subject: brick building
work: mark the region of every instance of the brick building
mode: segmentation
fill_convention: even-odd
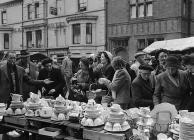
[[[192,36],[194,35],[194,2],[191,0],[107,0],[106,7],[107,5],[107,40],[108,44],[107,49],[111,51],[116,47],[123,46],[121,47],[126,47],[130,54],[129,59],[132,60],[134,59],[134,55],[136,51],[141,50],[155,41],[160,40],[164,40],[180,38]]]

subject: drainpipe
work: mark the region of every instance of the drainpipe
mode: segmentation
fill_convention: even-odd
[[[24,20],[24,13],[23,9],[24,5],[24,0],[22,0],[22,51],[24,48],[24,30],[23,26]]]
[[[188,32],[187,30],[188,35],[186,36],[190,37],[191,35],[191,11],[192,13],[191,9],[192,11],[191,3],[192,5],[192,0],[188,0],[188,16],[187,20],[188,24]]]
[[[108,0],[103,0],[105,1],[104,5],[105,3],[105,50],[111,51],[109,50],[108,49]]]

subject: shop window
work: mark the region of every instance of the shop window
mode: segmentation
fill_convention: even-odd
[[[32,19],[32,14],[33,10],[32,7],[33,9],[32,4],[30,4],[27,6],[28,14],[28,19]]]
[[[7,22],[7,12],[6,11],[2,11],[1,14],[2,24],[6,24]]]
[[[35,18],[40,18],[39,3],[35,3]]]
[[[88,10],[87,9],[87,0],[78,0],[78,11],[80,12]]]
[[[9,35],[10,34],[6,33],[4,35],[4,49],[9,49]]]
[[[26,38],[27,48],[31,48],[32,46],[32,31],[27,31],[26,34]]]
[[[35,31],[36,37],[36,46],[37,48],[41,48],[42,38],[42,31],[41,30],[37,30]]]
[[[81,31],[80,24],[74,24],[72,28],[73,28],[73,44],[80,44],[81,42]]]
[[[87,23],[86,26],[86,44],[92,44],[92,23]]]
[[[147,38],[145,39],[138,39],[137,51],[138,50],[142,50],[156,41],[161,41],[165,39],[163,38]]]
[[[128,39],[127,39],[117,38],[119,39],[115,39],[111,40],[111,43],[114,48],[121,47],[127,48],[128,46]]]
[[[139,39],[138,42],[137,50],[139,51],[144,49],[146,46],[146,39]]]
[[[153,16],[153,1],[151,0],[130,0],[130,9],[131,15],[130,13],[131,18],[147,17],[152,16]]]

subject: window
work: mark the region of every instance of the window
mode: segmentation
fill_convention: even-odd
[[[183,10],[182,8],[183,13],[182,11],[183,16],[187,16],[187,11],[188,7],[187,4],[187,0],[183,0]]]
[[[117,39],[113,39],[111,42],[112,46],[116,48],[118,47],[122,47],[127,48],[128,46],[128,39],[119,38]]]
[[[88,10],[87,9],[87,0],[78,0],[78,11],[80,12]]]
[[[40,16],[39,7],[39,3],[35,3],[35,18],[39,18]]]
[[[37,30],[35,31],[36,37],[36,46],[37,48],[41,48],[42,36],[42,31],[41,30]]]
[[[7,22],[7,12],[6,11],[2,11],[1,14],[2,20],[2,24],[6,24]]]
[[[80,28],[80,24],[74,24],[73,27],[73,44],[80,44],[81,42],[81,35],[80,32],[81,34]]]
[[[32,19],[32,12],[33,10],[32,11],[32,7],[33,9],[32,4],[30,4],[27,6],[28,14],[28,19]]]
[[[139,50],[139,51],[144,49],[146,47],[150,45],[156,41],[161,41],[165,39],[163,38],[147,38],[145,39],[138,39],[138,43],[137,50]]]
[[[130,8],[131,16],[130,14],[131,18],[145,17],[148,17],[153,15],[153,1],[151,0],[130,0]]]
[[[86,26],[86,44],[92,44],[92,23],[87,23]]]
[[[32,31],[27,31],[26,34],[26,38],[27,48],[31,48],[32,46]]]
[[[9,49],[9,35],[10,34],[6,33],[4,35],[4,49]]]

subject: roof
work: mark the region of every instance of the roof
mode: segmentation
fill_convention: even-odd
[[[173,39],[171,40],[157,41],[153,43],[144,49],[143,51],[147,53],[150,53],[157,50],[162,50],[162,49],[170,51],[182,51],[187,50],[193,48],[194,48],[194,37],[189,37],[189,38]]]

